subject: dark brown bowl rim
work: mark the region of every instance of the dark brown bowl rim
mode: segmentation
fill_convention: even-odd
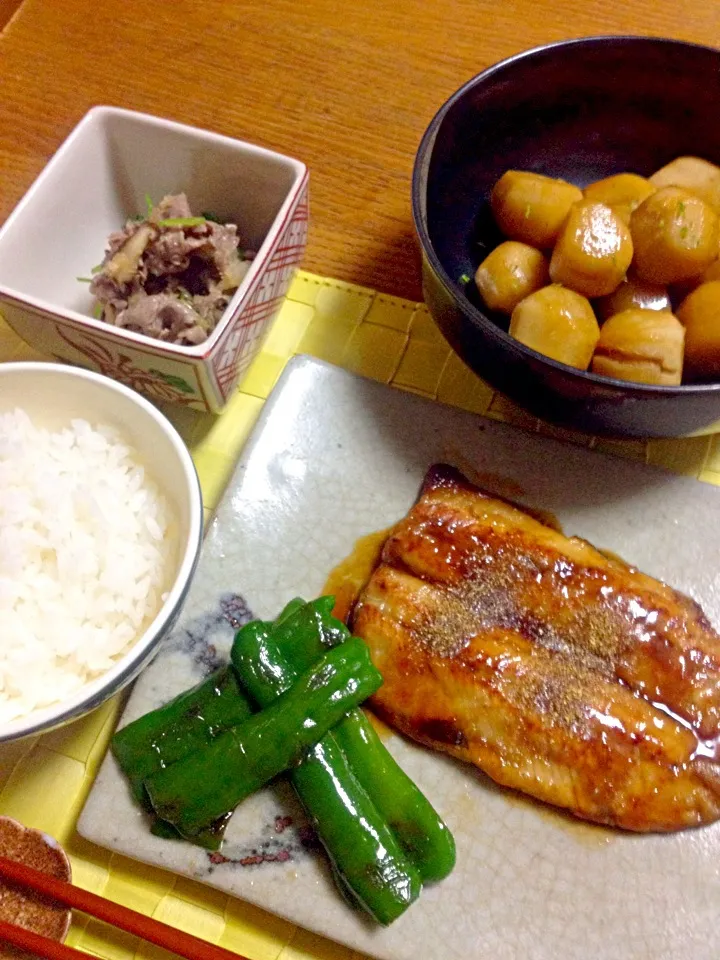
[[[512,55],[490,66],[470,79],[446,100],[435,114],[423,135],[417,151],[412,174],[412,209],[414,224],[424,253],[445,290],[466,317],[485,332],[532,361],[541,362],[563,374],[571,373],[589,383],[620,388],[628,394],[672,396],[677,393],[684,395],[713,393],[720,390],[720,383],[682,384],[675,386],[644,384],[609,377],[578,369],[550,358],[517,341],[488,318],[463,294],[458,290],[435,252],[427,227],[427,220],[423,213],[427,174],[437,132],[447,112],[471,89],[484,82],[493,75],[509,68],[520,61],[553,51],[574,47],[603,45],[630,46],[647,44],[701,50],[714,54],[720,62],[720,51],[710,46],[666,38],[631,35],[599,35],[590,37],[559,41],[531,48]]]

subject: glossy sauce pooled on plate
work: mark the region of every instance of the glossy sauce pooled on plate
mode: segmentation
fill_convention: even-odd
[[[429,470],[418,502],[388,536],[379,563],[357,601],[352,618],[353,631],[365,639],[385,680],[373,703],[382,717],[416,740],[473,763],[499,783],[569,810],[585,819],[638,831],[669,831],[710,822],[720,817],[720,771],[715,748],[720,729],[720,639],[697,604],[668,586],[603,553],[581,539],[564,536],[516,506],[480,491],[453,468],[441,466]]]

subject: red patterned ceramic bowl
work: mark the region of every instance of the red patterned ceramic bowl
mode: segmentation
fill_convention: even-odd
[[[146,115],[109,107],[95,107],[86,115],[56,153],[0,230],[0,307],[7,321],[25,341],[49,356],[100,371],[156,399],[214,412],[221,411],[261,344],[263,336],[282,301],[306,245],[308,208],[308,172],[302,162],[244,142]],[[77,281],[101,260],[110,233],[121,228],[127,217],[144,211],[146,194],[158,201],[164,194],[186,192],[193,211],[211,210],[224,220],[238,225],[242,246],[258,251],[247,274],[209,338],[195,347],[171,344],[93,319],[91,298],[87,286]]]

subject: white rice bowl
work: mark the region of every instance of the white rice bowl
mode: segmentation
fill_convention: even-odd
[[[49,430],[38,427],[22,409],[0,413],[0,726],[66,699],[113,667],[141,635],[158,612],[167,595],[176,545],[168,502],[152,479],[147,476],[137,454],[116,429],[75,418],[65,429]]]

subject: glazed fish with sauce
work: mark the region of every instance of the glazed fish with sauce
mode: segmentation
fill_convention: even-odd
[[[472,763],[498,782],[592,821],[638,831],[670,831],[711,822],[720,816],[720,768],[713,749],[720,727],[720,639],[696,603],[666,585],[602,553],[582,539],[566,537],[516,506],[483,492],[450,467],[430,469],[417,504],[387,537],[379,564],[361,593],[353,613],[352,630],[366,641],[385,682],[373,699],[377,712],[404,733],[425,744]]]

